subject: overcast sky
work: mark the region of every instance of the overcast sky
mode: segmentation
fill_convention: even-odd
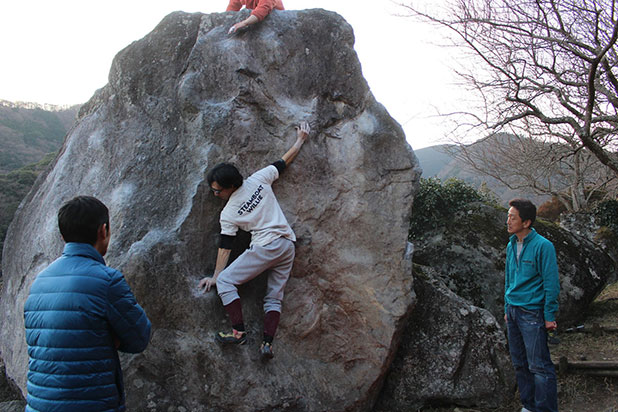
[[[228,0],[180,0],[172,1],[150,0],[111,0],[94,2],[81,0],[4,0],[0,5],[0,99],[62,105],[84,103],[92,96],[95,90],[105,85],[112,60],[116,53],[132,42],[145,36],[168,14],[176,10],[207,13],[225,11]],[[356,0],[283,0],[286,9],[322,8],[332,10],[343,16],[353,27],[356,39],[355,48],[359,56],[364,74],[375,97],[404,128],[408,141],[414,149],[445,142],[445,122],[435,115],[439,112],[447,112],[462,91],[456,87],[452,68],[454,64],[448,49],[438,47],[439,37],[434,28],[398,15],[405,14],[405,10],[389,0],[360,1]]]

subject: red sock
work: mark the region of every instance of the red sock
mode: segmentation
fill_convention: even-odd
[[[238,331],[245,331],[242,312],[242,308],[240,299],[236,299],[229,304],[224,306],[230,320],[234,329]]]
[[[271,343],[275,335],[280,318],[280,312],[276,311],[270,311],[265,314],[264,323],[264,340]]]

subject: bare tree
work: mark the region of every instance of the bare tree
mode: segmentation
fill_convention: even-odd
[[[459,159],[471,169],[491,177],[512,190],[530,192],[542,195],[550,195],[558,199],[568,211],[575,212],[587,209],[591,200],[616,195],[616,174],[604,165],[587,149],[576,150],[564,143],[554,143],[506,134],[499,134],[466,146],[457,146],[449,151],[453,156]]]
[[[456,44],[463,45],[476,59],[468,69],[460,73],[468,85],[477,91],[482,101],[482,110],[468,112],[473,127],[485,127],[494,132],[507,130],[515,135],[548,142],[562,141],[561,154],[534,154],[549,159],[554,155],[557,161],[550,173],[564,169],[564,159],[571,157],[569,168],[576,169],[581,162],[587,163],[591,154],[618,176],[618,81],[616,73],[618,61],[616,44],[618,37],[618,6],[614,0],[446,0],[447,7],[429,12],[411,4],[402,4],[411,14],[449,29]],[[587,181],[581,174],[571,175],[573,188]],[[540,175],[548,174],[551,170],[539,170]],[[571,203],[576,205],[580,200],[571,199]],[[547,146],[547,151],[558,150]]]

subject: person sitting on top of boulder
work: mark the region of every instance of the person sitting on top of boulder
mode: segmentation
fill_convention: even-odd
[[[271,186],[281,173],[296,157],[310,132],[310,128],[308,122],[302,122],[297,130],[297,140],[281,159],[253,174],[245,180],[236,167],[228,163],[220,163],[210,170],[207,177],[211,190],[215,196],[227,202],[220,215],[221,237],[213,276],[201,279],[198,286],[208,292],[215,285],[232,325],[232,333],[227,334],[219,332],[215,337],[218,342],[224,344],[244,344],[247,340],[243,319],[241,303],[237,287],[253,279],[264,272],[268,272],[267,288],[263,306],[265,314],[264,320],[263,341],[259,352],[263,361],[273,357],[272,342],[279,322],[284,289],[291,271],[295,254],[294,242],[296,238],[278,203]],[[251,232],[251,246],[226,268],[235,237],[239,228]]]
[[[284,10],[282,0],[230,0],[228,5],[226,11],[239,11],[244,6],[252,11],[248,18],[240,22],[233,25],[228,32],[230,34],[234,33],[239,29],[249,26],[261,21],[268,16],[273,9]]]

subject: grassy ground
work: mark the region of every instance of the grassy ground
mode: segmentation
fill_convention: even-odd
[[[593,377],[576,374],[567,374],[558,376],[558,386],[559,408],[560,412],[618,412],[618,377]],[[561,357],[565,357],[570,361],[584,360],[591,361],[618,361],[618,333],[607,333],[601,336],[595,337],[591,334],[563,332],[559,334],[560,344],[550,347],[554,361],[557,362]],[[589,308],[586,314],[584,325],[588,328],[596,323],[603,327],[618,327],[618,282],[607,287]],[[428,409],[423,409],[423,412],[517,412],[521,411],[521,406],[515,394],[513,402],[498,409],[482,409],[457,407]]]

